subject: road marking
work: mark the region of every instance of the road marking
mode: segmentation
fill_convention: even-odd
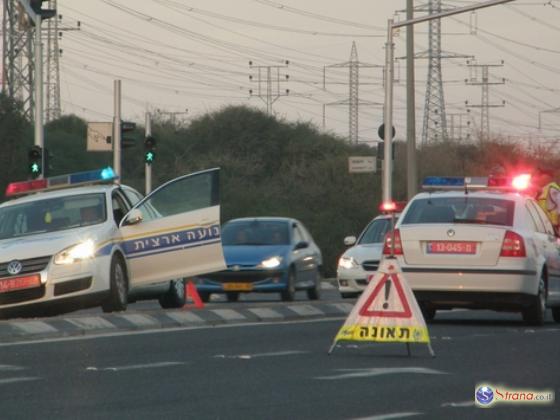
[[[14,371],[23,370],[24,368],[20,366],[8,365],[0,365],[0,371]]]
[[[472,400],[468,400],[470,401],[459,402],[455,402],[445,403],[441,404],[441,407],[470,407],[475,405],[475,402]]]
[[[51,333],[58,332],[58,330],[50,325],[44,322],[40,321],[25,321],[27,322],[15,323],[9,323],[12,325],[28,334],[34,334]]]
[[[302,305],[290,305],[286,307],[290,310],[291,310],[301,316],[318,316],[325,315],[322,311],[310,305],[304,305],[306,304]]]
[[[141,364],[121,366],[100,368],[94,367],[87,367],[86,370],[89,371],[119,371],[134,370],[156,368],[167,367],[181,365],[185,365],[185,362],[160,362],[156,363],[146,364]]]
[[[286,350],[288,351],[283,351],[267,353],[248,354],[242,355],[214,355],[213,358],[226,359],[242,359],[247,360],[255,358],[270,357],[288,356],[292,355],[305,354],[311,353],[307,351],[298,351]]]
[[[14,377],[12,378],[8,378],[0,379],[0,385],[10,384],[19,382],[34,381],[42,379],[39,377]]]
[[[273,319],[284,318],[281,314],[277,312],[272,309],[266,308],[252,308],[248,310],[253,313],[258,317],[262,319]]]
[[[220,317],[226,320],[243,320],[247,318],[242,314],[234,310],[230,309],[214,309],[211,311]]]
[[[129,322],[138,327],[146,328],[147,327],[155,327],[159,325],[155,319],[149,316],[140,314],[119,314],[118,316],[125,319]]]
[[[329,376],[317,377],[314,379],[323,380],[332,380],[347,379],[379,376],[383,375],[402,374],[429,374],[436,375],[447,374],[446,372],[422,367],[405,367],[403,368],[382,368],[360,369],[340,369],[336,371],[341,372],[341,373]]]
[[[66,320],[80,328],[82,328],[85,330],[110,329],[114,329],[117,327],[105,319],[95,316],[97,317],[70,318],[67,318]]]
[[[416,412],[403,412],[401,413],[394,413],[381,415],[377,415],[369,417],[355,418],[351,420],[384,420],[397,419],[414,416],[421,415],[424,413]]]

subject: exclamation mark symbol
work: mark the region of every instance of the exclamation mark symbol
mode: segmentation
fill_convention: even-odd
[[[389,296],[391,287],[391,283],[392,284],[389,278],[387,278],[385,282],[385,302],[383,305],[383,309],[388,309],[389,305],[387,301],[388,301]]]

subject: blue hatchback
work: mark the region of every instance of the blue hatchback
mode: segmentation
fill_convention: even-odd
[[[293,301],[297,290],[306,290],[308,298],[314,300],[319,298],[322,258],[320,250],[303,224],[297,220],[289,218],[258,217],[231,220],[222,226],[222,242],[227,270],[196,277],[197,290],[204,301],[208,301],[211,293],[225,293],[229,301],[237,301],[240,293],[259,292],[279,292],[283,301]]]

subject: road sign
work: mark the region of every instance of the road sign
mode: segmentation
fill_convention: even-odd
[[[356,156],[354,157],[349,157],[348,160],[349,173],[361,173],[376,172],[377,168],[377,164],[375,156]]]
[[[87,128],[87,151],[100,152],[108,152],[112,151],[112,144],[111,140],[112,136],[113,126],[112,122],[89,122]]]

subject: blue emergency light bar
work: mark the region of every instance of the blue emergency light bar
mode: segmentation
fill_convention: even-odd
[[[488,187],[488,177],[443,177],[431,176],[425,178],[422,184],[422,189],[437,190],[462,190],[466,188],[469,189],[480,189]]]
[[[34,192],[50,190],[55,189],[72,187],[82,185],[109,182],[119,178],[111,167],[107,167],[101,169],[51,177],[45,179],[12,183],[7,186],[5,195],[9,197],[12,196],[27,194]]]

